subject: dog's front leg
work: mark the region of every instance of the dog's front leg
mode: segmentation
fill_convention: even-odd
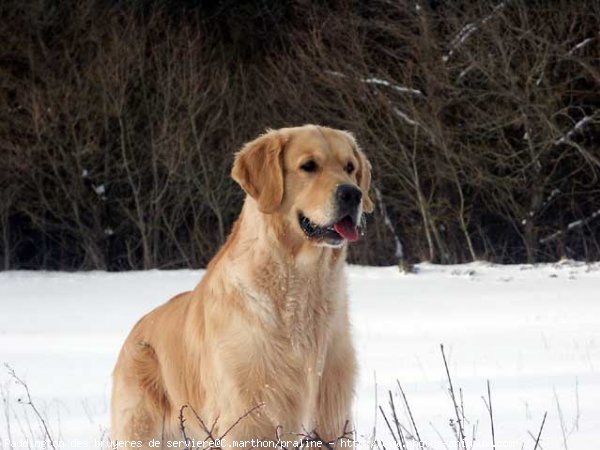
[[[356,371],[356,358],[349,332],[345,330],[342,336],[331,339],[331,346],[328,350],[322,373],[317,406],[316,432],[321,439],[335,448],[350,448],[353,435],[353,429],[351,415],[351,411],[354,393],[354,387]]]

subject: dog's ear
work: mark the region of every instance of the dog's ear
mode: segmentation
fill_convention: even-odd
[[[267,133],[248,143],[236,154],[231,176],[244,190],[250,196],[255,199],[261,212],[268,214],[275,212],[281,204],[283,198],[284,188],[282,156],[285,139],[276,131],[268,130]]]
[[[372,213],[374,209],[374,205],[369,195],[371,183],[371,172],[372,168],[371,164],[351,133],[348,133],[351,139],[355,155],[359,161],[359,166],[356,174],[358,183],[363,195],[363,210],[368,213]]]

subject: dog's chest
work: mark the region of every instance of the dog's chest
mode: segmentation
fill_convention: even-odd
[[[278,404],[280,396],[275,394],[285,392],[285,398],[292,402],[280,410],[285,411],[295,411],[297,424],[310,427],[314,418],[321,377],[325,362],[330,335],[335,328],[340,325],[340,315],[344,307],[344,290],[341,275],[311,270],[290,270],[273,272],[261,271],[259,276],[255,276],[251,285],[243,289],[250,312],[261,324],[259,333],[253,335],[258,347],[264,349],[253,363],[258,366],[254,368],[265,375],[265,387],[262,395],[267,399],[274,397],[267,404]],[[274,414],[273,421],[276,421],[277,412],[280,408],[265,408],[265,414]]]
[[[296,270],[287,277],[281,298],[277,302],[279,309],[279,319],[282,325],[287,331],[293,345],[303,347],[311,351],[318,347],[323,346],[327,331],[332,326],[331,322],[337,310],[338,305],[336,280],[315,271],[306,271]]]
[[[307,357],[320,354],[326,345],[328,332],[335,326],[336,319],[343,303],[343,290],[341,275],[335,271],[317,270],[309,265],[297,265],[291,268],[279,265],[274,271],[261,271],[259,276],[255,277],[252,288],[245,291],[248,296],[248,304],[252,314],[262,323],[266,333],[279,336],[277,342],[286,341],[289,352],[305,353]]]
[[[288,412],[295,411],[297,424],[310,430],[314,425],[315,415],[321,376],[323,371],[335,308],[331,292],[317,280],[301,275],[287,280],[285,295],[279,299],[280,307],[278,318],[280,337],[278,341],[278,361],[275,372],[271,374],[272,383],[276,386],[284,379],[294,380],[293,387],[278,386],[289,394],[295,393],[294,407],[289,408]]]
[[[292,267],[281,264],[268,264],[269,269],[257,271],[251,279],[240,284],[248,297],[248,306],[252,314],[267,327],[274,327],[279,330],[284,330],[295,345],[312,347],[318,345],[325,330],[329,328],[331,321],[339,309],[343,291],[341,272],[316,268],[312,265],[297,264]]]

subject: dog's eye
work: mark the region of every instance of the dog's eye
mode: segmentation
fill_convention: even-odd
[[[318,166],[316,162],[312,160],[309,160],[300,166],[300,169],[306,172],[315,172],[318,168]]]
[[[348,162],[348,163],[345,168],[345,170],[348,174],[352,174],[354,172],[355,168],[354,164],[352,162]]]

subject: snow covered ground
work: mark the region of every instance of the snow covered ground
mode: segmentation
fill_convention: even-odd
[[[407,396],[421,437],[434,449],[457,448],[450,421],[455,418],[439,344],[444,344],[455,389],[462,388],[467,434],[467,446],[471,446],[472,429],[476,427],[474,448],[492,448],[489,418],[482,396],[487,396],[486,380],[490,380],[497,448],[532,449],[541,423],[544,412],[548,412],[540,446],[545,450],[567,448],[579,450],[597,449],[600,445],[600,264],[563,263],[543,265],[494,266],[483,262],[457,266],[418,265],[416,274],[403,275],[395,268],[349,267],[349,277],[353,323],[361,373],[355,408],[355,418],[360,441],[365,444],[376,426],[378,439],[385,439],[388,449],[394,447],[381,415],[376,409],[377,402],[389,413],[387,391],[392,388],[401,423],[411,427],[395,383],[399,379]],[[203,272],[183,270],[118,273],[68,273],[12,272],[0,273],[0,362],[7,362],[27,383],[37,407],[43,412],[55,441],[62,440],[65,448],[75,447],[75,440],[80,440],[79,447],[94,448],[94,439],[100,439],[107,430],[111,371],[122,340],[139,317],[174,294],[194,287]],[[7,371],[0,366],[0,387],[4,400],[0,414],[0,448],[7,448],[7,441],[40,435],[40,427],[30,408],[16,401],[24,396],[23,389],[11,381]]]

